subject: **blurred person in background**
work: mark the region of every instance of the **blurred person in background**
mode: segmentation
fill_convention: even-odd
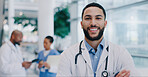
[[[47,60],[48,56],[53,55],[59,55],[59,52],[57,50],[51,49],[51,44],[52,44],[54,40],[52,36],[46,36],[44,40],[44,47],[45,49],[39,52],[38,57],[37,59],[41,60],[38,62],[38,67],[40,71],[39,77],[56,77],[56,73],[50,72],[53,70],[57,70],[57,68],[51,67],[50,66],[47,62]]]
[[[32,63],[27,61],[23,61],[22,54],[20,50],[20,47],[19,46],[22,41],[23,36],[22,32],[18,30],[14,30],[11,35],[10,41],[7,42],[2,45],[0,49],[0,77],[24,77],[26,76],[26,72],[25,69],[28,69],[31,65]]]
[[[107,25],[106,14],[105,10],[100,4],[96,3],[89,3],[89,4],[85,6],[82,12],[82,17],[81,26],[85,35],[85,38],[81,42],[74,45],[65,50],[64,51],[61,55],[57,77],[123,77],[136,76],[138,77],[139,75],[135,68],[135,66],[132,58],[128,51],[124,48],[120,46],[114,44],[104,39],[103,33]]]

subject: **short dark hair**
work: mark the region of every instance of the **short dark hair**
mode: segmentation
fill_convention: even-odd
[[[106,13],[104,8],[102,8],[104,7],[99,4],[94,2],[92,3],[90,3],[83,8],[82,13],[82,19],[83,21],[83,16],[85,9],[89,8],[90,7],[97,7],[103,10],[103,13],[105,17],[104,19],[106,19]]]
[[[54,40],[52,36],[46,36],[45,38],[50,40],[50,41],[52,44]]]

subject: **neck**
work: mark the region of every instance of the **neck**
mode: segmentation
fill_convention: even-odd
[[[51,50],[51,48],[47,49],[45,49],[46,51]]]
[[[103,38],[103,36],[98,40],[92,41],[88,39],[85,37],[85,39],[90,46],[94,49],[95,49],[96,52],[97,50],[98,45],[101,43],[101,42]]]

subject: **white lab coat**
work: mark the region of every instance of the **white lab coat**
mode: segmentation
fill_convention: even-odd
[[[102,54],[99,61],[96,73],[96,77],[100,77],[103,75],[101,75],[102,73],[105,69],[106,58],[108,55],[108,61],[107,70],[109,74],[109,77],[114,77],[114,75],[124,69],[129,70],[131,71],[130,76],[140,76],[135,68],[134,63],[131,56],[126,49],[123,48],[119,46],[113,44],[109,42],[105,41],[105,46],[102,52]],[[71,77],[69,76],[84,77],[94,77],[94,75],[92,67],[91,61],[88,50],[87,49],[85,46],[84,42],[82,42],[81,51],[82,49],[82,55],[79,55],[77,61],[77,66],[75,63],[75,57],[76,55],[79,51],[79,47],[80,43],[74,45],[66,50],[62,53],[61,58],[59,65],[57,76],[58,77],[64,76]],[[108,47],[109,45],[109,47],[108,51],[105,49]]]
[[[22,67],[22,64],[23,60],[22,55],[20,49],[18,45],[15,46],[9,41],[5,43],[5,45],[4,43],[0,49],[0,77],[22,77],[26,76],[25,70],[26,69]]]

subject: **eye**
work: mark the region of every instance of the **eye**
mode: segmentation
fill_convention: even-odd
[[[90,20],[92,18],[87,18],[89,17],[85,18],[85,20]]]
[[[101,20],[103,18],[96,18],[97,20]]]

